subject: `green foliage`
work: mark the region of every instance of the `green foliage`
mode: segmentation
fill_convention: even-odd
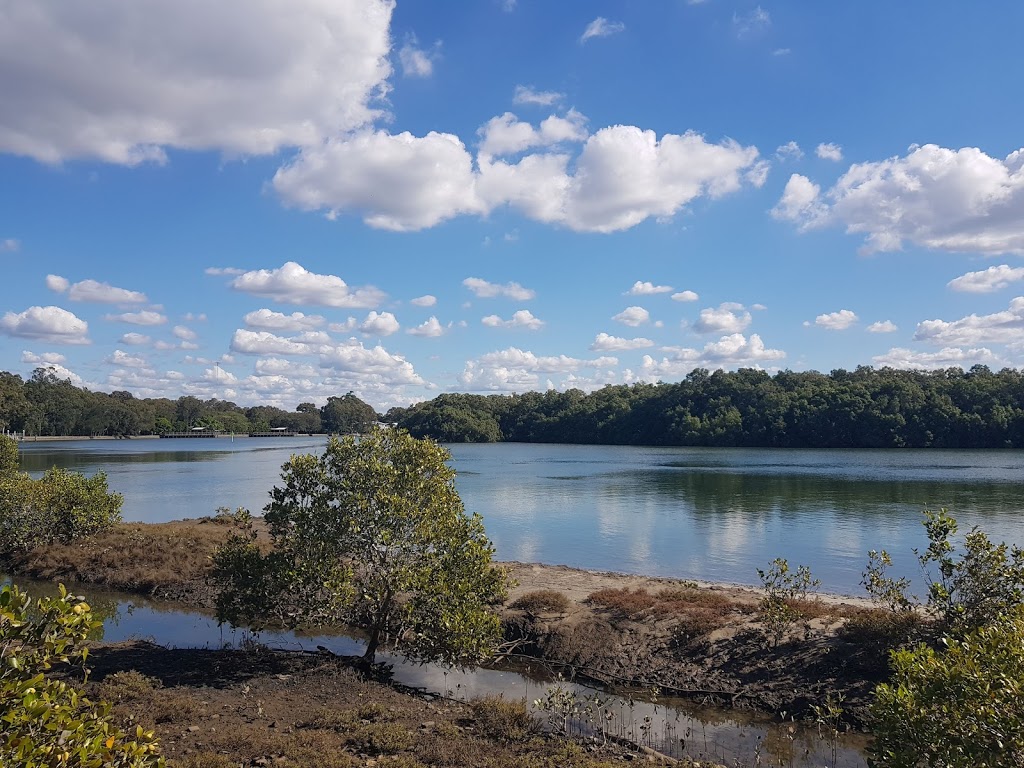
[[[0,552],[30,549],[41,544],[55,542],[67,543],[76,539],[105,529],[120,521],[121,495],[108,492],[106,477],[101,471],[90,477],[56,468],[47,471],[38,481],[24,472],[0,472]],[[6,453],[10,441],[6,439],[2,442]]]
[[[982,530],[974,528],[964,538],[959,549],[954,540],[958,531],[957,521],[944,508],[937,512],[925,511],[923,523],[929,543],[923,552],[915,551],[922,569],[929,577],[927,601],[922,610],[934,621],[938,632],[959,636],[992,623],[1000,616],[1012,611],[1024,602],[1024,550],[1001,543],[993,544]],[[910,583],[905,579],[895,580],[885,575],[886,568],[892,564],[888,553],[871,551],[862,583],[874,599],[893,611],[902,612],[920,611],[922,607],[915,597],[906,595]]]
[[[939,650],[925,645],[892,653],[893,676],[889,683],[878,686],[872,709],[875,722],[872,765],[881,768],[1017,768],[1024,763],[1024,612],[1021,608],[996,618],[990,625],[978,628],[959,639],[945,638]]]
[[[500,622],[489,606],[505,598],[505,573],[491,565],[493,549],[478,515],[467,516],[457,493],[447,451],[431,441],[415,439],[402,430],[376,429],[360,438],[332,438],[322,456],[298,455],[284,465],[281,485],[273,489],[265,514],[273,544],[269,552],[262,552],[252,536],[236,536],[214,556],[214,575],[220,587],[217,608],[219,620],[259,626],[271,622],[320,625],[342,622],[364,626],[370,631],[365,660],[372,661],[381,640],[392,639],[412,659],[457,664],[470,663],[490,654],[500,635]]]
[[[788,561],[782,558],[777,558],[770,563],[768,570],[756,569],[765,593],[759,604],[761,622],[772,645],[778,645],[792,626],[803,616],[797,605],[806,600],[810,591],[820,585],[820,581],[813,578],[808,567],[800,564],[795,572],[791,571]]]
[[[4,435],[0,435],[0,479],[19,473],[19,453],[17,441],[11,437]]]
[[[61,585],[59,597],[42,599],[34,603],[14,585],[0,586],[0,759],[0,765],[39,767],[98,768],[103,765],[118,768],[154,768],[165,765],[153,734],[138,728],[132,737],[113,725],[108,705],[92,702],[71,684],[48,675],[55,663],[84,663],[88,652],[82,643],[97,624],[86,603],[71,595]]]
[[[361,434],[369,431],[377,420],[377,413],[372,407],[350,392],[342,397],[329,397],[326,404],[320,411],[320,419],[322,427],[327,433],[344,435],[351,434]]]

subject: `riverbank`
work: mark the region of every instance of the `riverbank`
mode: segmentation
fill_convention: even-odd
[[[759,611],[760,591],[746,587],[717,585],[535,564],[505,563],[517,585],[500,611],[512,653],[544,664],[564,676],[617,688],[637,687],[706,702],[788,716],[808,717],[829,698],[843,697],[843,720],[854,727],[865,725],[873,687],[888,675],[886,648],[898,639],[901,628],[893,615],[855,598],[821,595],[792,606],[801,616],[773,636]],[[158,524],[127,523],[72,544],[46,546],[1,563],[7,572],[45,580],[101,586],[180,602],[198,609],[211,610],[215,593],[208,582],[211,555],[233,531],[229,516]]]

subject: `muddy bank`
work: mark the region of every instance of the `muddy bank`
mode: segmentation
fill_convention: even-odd
[[[505,563],[516,585],[500,609],[510,653],[541,661],[562,675],[616,688],[638,687],[717,704],[787,716],[806,717],[829,697],[843,697],[844,721],[859,728],[865,725],[872,689],[888,675],[886,648],[895,640],[888,612],[873,609],[866,600],[826,595],[793,607],[802,615],[776,638],[770,637],[759,610],[760,592],[749,587],[717,585],[535,564]],[[162,524],[123,524],[108,532],[73,543],[40,548],[0,564],[6,571],[39,579],[99,585],[210,609],[215,595],[208,581],[211,555],[233,530],[227,522],[206,518]]]
[[[279,768],[425,768],[432,765],[453,768],[501,768],[512,765],[528,768],[605,768],[639,760],[652,764],[680,764],[638,747],[573,740],[541,733],[522,707],[493,696],[468,702],[448,700],[355,671],[351,659],[324,654],[271,651],[258,647],[242,650],[168,649],[143,641],[94,646],[90,659],[91,675],[87,690],[93,696],[113,703],[122,726],[155,729],[171,768],[225,768],[275,766]],[[685,762],[687,766],[711,765]]]

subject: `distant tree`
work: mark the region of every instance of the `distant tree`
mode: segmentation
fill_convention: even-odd
[[[184,429],[192,428],[203,413],[204,408],[202,401],[195,397],[191,396],[181,396],[176,403],[176,419]]]
[[[235,537],[213,558],[218,585],[217,618],[235,624],[264,625],[275,620],[292,624],[328,625],[340,621],[367,627],[369,635],[364,661],[372,663],[381,640],[392,638],[411,659],[457,664],[477,661],[491,653],[500,636],[500,623],[489,606],[505,596],[505,573],[491,564],[493,549],[478,515],[467,515],[456,490],[448,452],[432,441],[414,439],[406,431],[376,428],[361,437],[331,438],[323,456],[298,455],[284,465],[281,485],[273,489],[265,514],[273,545],[265,555],[251,537]]]
[[[369,431],[377,420],[377,413],[372,407],[350,392],[342,397],[329,397],[326,404],[320,411],[321,424],[324,430],[331,434],[360,434]]]

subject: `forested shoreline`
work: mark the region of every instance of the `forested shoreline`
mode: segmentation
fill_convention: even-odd
[[[910,371],[862,366],[852,371],[837,370],[830,373],[782,371],[773,375],[752,368],[731,372],[696,369],[679,382],[608,386],[588,394],[579,390],[511,395],[443,394],[428,402],[389,411],[384,419],[419,435],[445,442],[490,442],[497,441],[586,444],[816,448],[885,448],[908,447],[968,448],[1024,448],[1024,372],[1013,368],[994,372],[984,366],[928,371]]]
[[[994,372],[984,366],[927,371],[910,371],[862,366],[852,371],[836,370],[830,373],[781,371],[773,375],[750,368],[733,372],[696,369],[677,383],[611,385],[590,393],[576,390],[483,395],[450,393],[404,408],[393,408],[382,416],[352,393],[331,397],[323,407],[304,401],[293,412],[270,406],[241,407],[230,401],[185,396],[177,398],[140,398],[127,391],[91,392],[40,367],[29,379],[0,371],[0,429],[44,436],[77,435],[127,437],[171,432],[198,426],[235,433],[257,432],[277,427],[304,433],[349,433],[365,431],[379,419],[442,442],[518,442],[635,445],[840,448],[936,447],[941,448],[1024,448],[1024,371],[1009,368]]]

